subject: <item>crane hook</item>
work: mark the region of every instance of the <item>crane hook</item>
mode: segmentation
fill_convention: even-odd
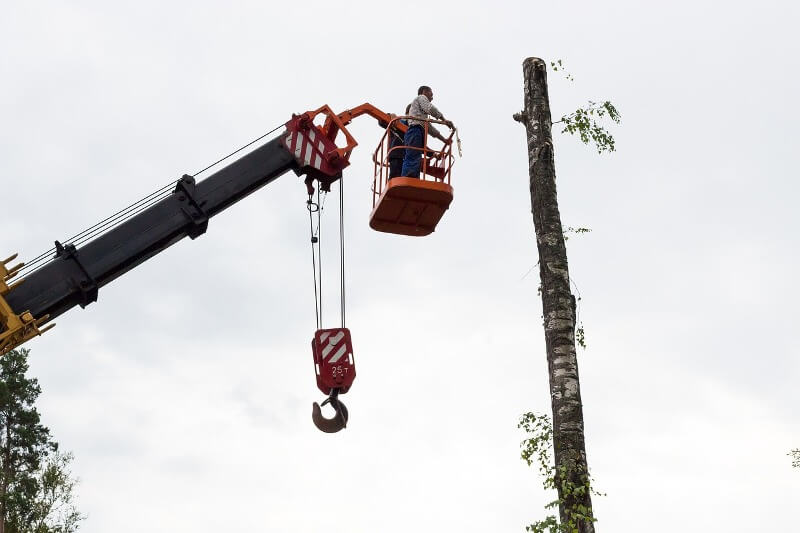
[[[333,389],[330,395],[321,405],[316,402],[313,403],[312,412],[312,419],[316,427],[320,430],[326,433],[335,433],[346,427],[349,416],[346,406],[338,398],[339,389]],[[324,417],[321,411],[321,407],[329,403],[335,409],[336,415],[332,418],[328,418]]]

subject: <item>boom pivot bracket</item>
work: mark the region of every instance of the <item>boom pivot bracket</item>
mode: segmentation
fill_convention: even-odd
[[[19,263],[9,268],[8,264],[16,258],[17,253],[10,257],[0,262],[0,355],[4,355],[15,348],[33,337],[42,334],[56,325],[52,324],[40,328],[48,319],[49,315],[36,318],[28,311],[16,314],[4,298],[9,292],[22,283],[24,279],[9,283],[11,279],[17,275],[25,263]]]
[[[181,179],[176,183],[176,187],[174,193],[179,201],[183,212],[191,222],[191,226],[186,234],[193,240],[207,231],[209,217],[202,204],[196,199],[196,185],[195,178],[190,175],[183,175]]]
[[[68,244],[64,245],[55,240],[56,256],[66,260],[72,260],[77,269],[78,276],[71,279],[77,288],[80,295],[79,305],[83,308],[92,303],[97,301],[98,293],[98,285],[95,279],[89,273],[79,257],[79,252],[74,244]]]

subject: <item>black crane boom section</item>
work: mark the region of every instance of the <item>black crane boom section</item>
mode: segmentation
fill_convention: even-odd
[[[298,166],[294,156],[287,151],[279,136],[196,184],[192,176],[185,176],[178,181],[172,194],[93,240],[79,247],[57,244],[56,259],[25,276],[24,282],[7,295],[7,301],[15,313],[30,311],[36,318],[48,315],[51,320],[77,305],[84,307],[97,299],[98,289],[187,236],[193,239],[205,232],[209,219],[256,190],[290,170],[296,170]]]

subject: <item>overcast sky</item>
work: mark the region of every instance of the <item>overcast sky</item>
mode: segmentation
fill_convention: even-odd
[[[454,202],[434,235],[415,239],[370,231],[372,152],[382,133],[369,118],[359,119],[351,130],[360,143],[345,174],[349,321],[359,376],[345,399],[352,417],[346,432],[322,435],[310,422],[311,403],[322,398],[315,385],[309,343],[315,328],[311,264],[303,182],[291,172],[213,219],[205,236],[180,243],[101,290],[97,304],[62,315],[55,330],[29,343],[32,373],[41,380],[40,412],[62,447],[74,451],[84,532],[192,531],[369,532],[517,532],[545,514],[540,478],[519,459],[519,414],[550,411],[528,182],[524,128],[510,117],[522,107],[522,61],[529,56],[563,60],[575,81],[549,72],[552,111],[556,118],[591,100],[611,99],[622,113],[615,154],[601,156],[564,134],[554,140],[562,223],[593,230],[568,241],[571,276],[579,289],[588,349],[579,353],[589,466],[604,497],[594,499],[599,532],[794,531],[800,478],[786,453],[800,444],[797,384],[800,380],[796,326],[798,248],[796,139],[800,10],[794,2],[493,2],[139,2],[5,2],[0,20],[0,177],[3,187],[0,253],[29,259],[170,181],[200,168],[299,113],[327,103],[337,111],[367,102],[400,113],[422,83],[433,86],[437,106],[458,125],[465,151],[453,170]],[[338,324],[336,292],[326,292],[326,326]],[[336,285],[334,242],[325,255],[327,287]],[[337,226],[336,197],[324,212],[329,236]]]

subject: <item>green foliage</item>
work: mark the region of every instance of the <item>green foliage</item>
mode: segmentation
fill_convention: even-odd
[[[618,124],[621,119],[621,115],[610,101],[598,102],[590,101],[586,107],[580,108],[570,114],[562,116],[556,123],[563,123],[564,127],[561,132],[573,135],[577,133],[584,144],[594,143],[598,153],[615,151],[615,141],[613,137],[598,121],[606,117]]]
[[[570,281],[576,293],[575,306],[575,321],[576,325],[575,334],[575,340],[578,346],[579,346],[585,350],[587,348],[585,330],[580,315],[580,306],[582,299],[579,288],[573,279],[570,277]],[[578,233],[582,233],[592,231],[585,228],[578,228]]]
[[[27,360],[29,351],[25,349],[11,351],[0,358],[0,519],[4,524],[5,531],[11,533],[71,533],[77,530],[78,523],[83,517],[76,511],[72,502],[72,493],[76,482],[70,478],[68,466],[73,456],[58,452],[58,444],[51,439],[49,429],[40,423],[40,416],[34,404],[41,391],[37,380],[26,376],[29,366]]]
[[[569,226],[565,228],[562,228],[562,232],[565,242],[569,240],[569,234],[580,234],[587,233],[593,231],[589,228],[581,227],[576,228]]]
[[[793,458],[792,459],[792,466],[795,468],[800,468],[800,449],[793,449],[788,455]]]
[[[13,350],[0,358],[0,506],[2,506],[2,518],[8,523],[18,523],[26,513],[30,502],[37,490],[36,475],[42,459],[51,451],[56,450],[56,444],[50,440],[49,430],[40,423],[40,416],[34,405],[41,391],[36,379],[28,379],[25,375],[28,369],[27,357],[28,350]]]
[[[615,151],[615,141],[612,135],[598,122],[606,116],[615,123],[619,124],[622,116],[610,101],[596,102],[590,100],[587,106],[579,108],[570,114],[564,115],[553,124],[563,123],[564,127],[560,133],[567,133],[571,135],[578,134],[581,141],[585,144],[594,143],[598,153]],[[550,62],[551,69],[555,72],[561,72],[567,81],[574,82],[574,77],[566,71],[562,59]]]
[[[575,335],[575,339],[578,345],[582,347],[585,350],[587,346],[585,338],[585,331],[582,323],[580,323],[576,329]]]
[[[542,482],[544,490],[557,490],[560,495],[554,500],[545,505],[546,510],[558,509],[565,502],[576,502],[565,507],[566,522],[560,522],[555,514],[550,514],[543,519],[526,526],[526,531],[533,533],[577,533],[580,522],[596,522],[589,508],[580,503],[582,497],[588,494],[603,496],[591,487],[591,478],[587,472],[569,472],[567,465],[554,466],[553,451],[553,431],[551,419],[546,415],[527,412],[521,416],[517,427],[524,430],[528,437],[521,442],[521,457],[529,467],[536,464],[542,477]],[[577,484],[573,479],[578,479]]]
[[[552,424],[548,415],[538,415],[531,412],[527,412],[521,416],[520,420],[517,427],[523,429],[525,433],[531,436],[522,441],[521,446],[521,457],[529,467],[536,463],[539,467],[540,473],[546,476],[552,474]],[[545,488],[555,488],[554,484],[553,486],[545,486]]]
[[[39,491],[33,500],[27,522],[30,533],[70,533],[78,530],[79,522],[86,517],[79,513],[74,502],[74,490],[78,481],[72,477],[70,467],[73,457],[71,453],[55,452],[49,456],[39,471],[38,480]]]
[[[561,59],[559,59],[554,62],[550,62],[551,69],[555,72],[561,71],[566,79],[569,81],[575,81],[572,75],[566,71],[566,70]]]

